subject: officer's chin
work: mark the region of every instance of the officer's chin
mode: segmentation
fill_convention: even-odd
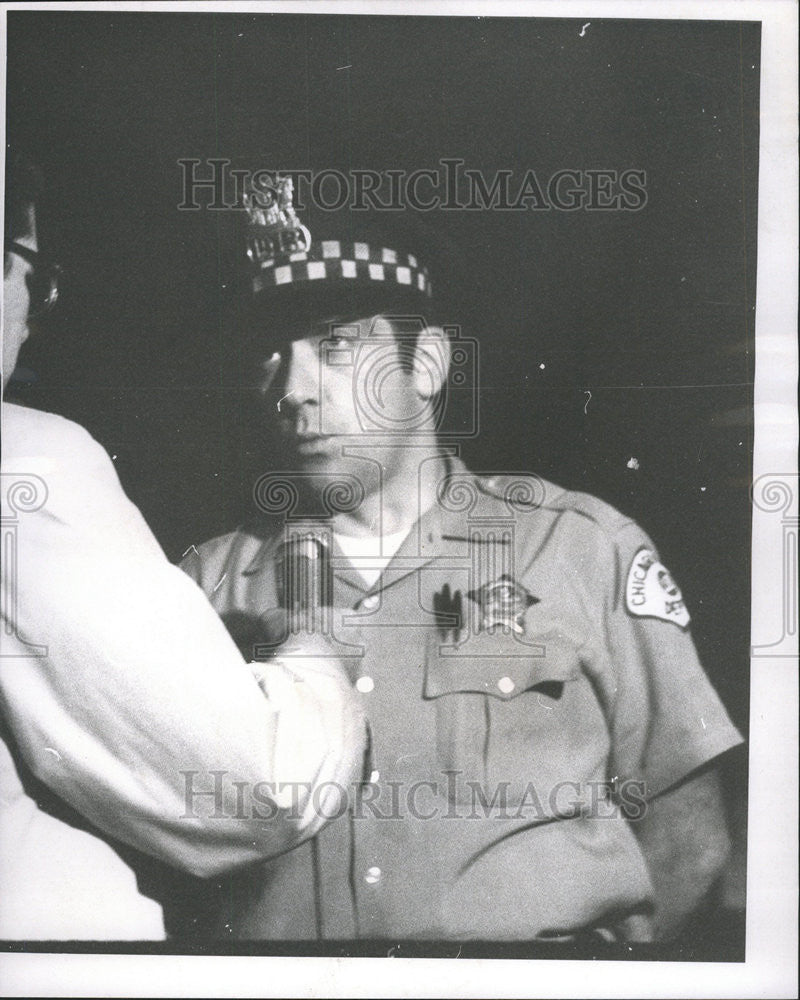
[[[336,471],[335,464],[321,457],[297,459],[292,466],[298,471],[310,477],[307,486],[312,491],[319,491],[326,486]]]

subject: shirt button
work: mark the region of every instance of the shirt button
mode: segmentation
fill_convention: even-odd
[[[372,678],[368,676],[362,676],[357,679],[355,686],[357,690],[362,693],[370,693],[374,688],[374,682]]]
[[[377,770],[373,770],[370,775],[370,780],[369,778],[370,783],[374,784],[378,782],[380,778],[380,772]]]
[[[514,689],[516,685],[512,679],[506,676],[499,679],[497,683],[497,686],[502,693],[507,694],[511,693]]]
[[[379,602],[379,596],[373,594],[365,597],[361,603],[361,605],[364,609],[369,610],[376,608]]]
[[[375,885],[381,880],[382,872],[380,868],[376,866],[372,866],[368,868],[364,877],[365,881],[370,885]]]

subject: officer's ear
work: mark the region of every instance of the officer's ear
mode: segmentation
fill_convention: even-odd
[[[414,352],[413,377],[417,393],[424,399],[433,399],[438,395],[446,383],[451,357],[450,341],[441,326],[433,325],[426,327],[419,335]]]

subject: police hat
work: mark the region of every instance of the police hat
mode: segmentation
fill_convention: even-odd
[[[330,213],[312,223],[313,232],[300,220],[294,206],[291,178],[275,178],[269,189],[246,193],[247,229],[246,237],[252,321],[259,325],[259,319],[278,316],[302,323],[313,318],[375,315],[379,312],[414,313],[433,321],[433,286],[428,268],[394,225],[394,235],[386,236],[388,226],[361,213]]]

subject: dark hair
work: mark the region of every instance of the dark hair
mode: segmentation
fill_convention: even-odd
[[[38,167],[22,153],[8,146],[6,160],[5,189],[4,244],[30,234],[31,230],[30,212],[39,197],[42,185],[41,175]],[[9,262],[6,254],[4,268],[7,270]]]

